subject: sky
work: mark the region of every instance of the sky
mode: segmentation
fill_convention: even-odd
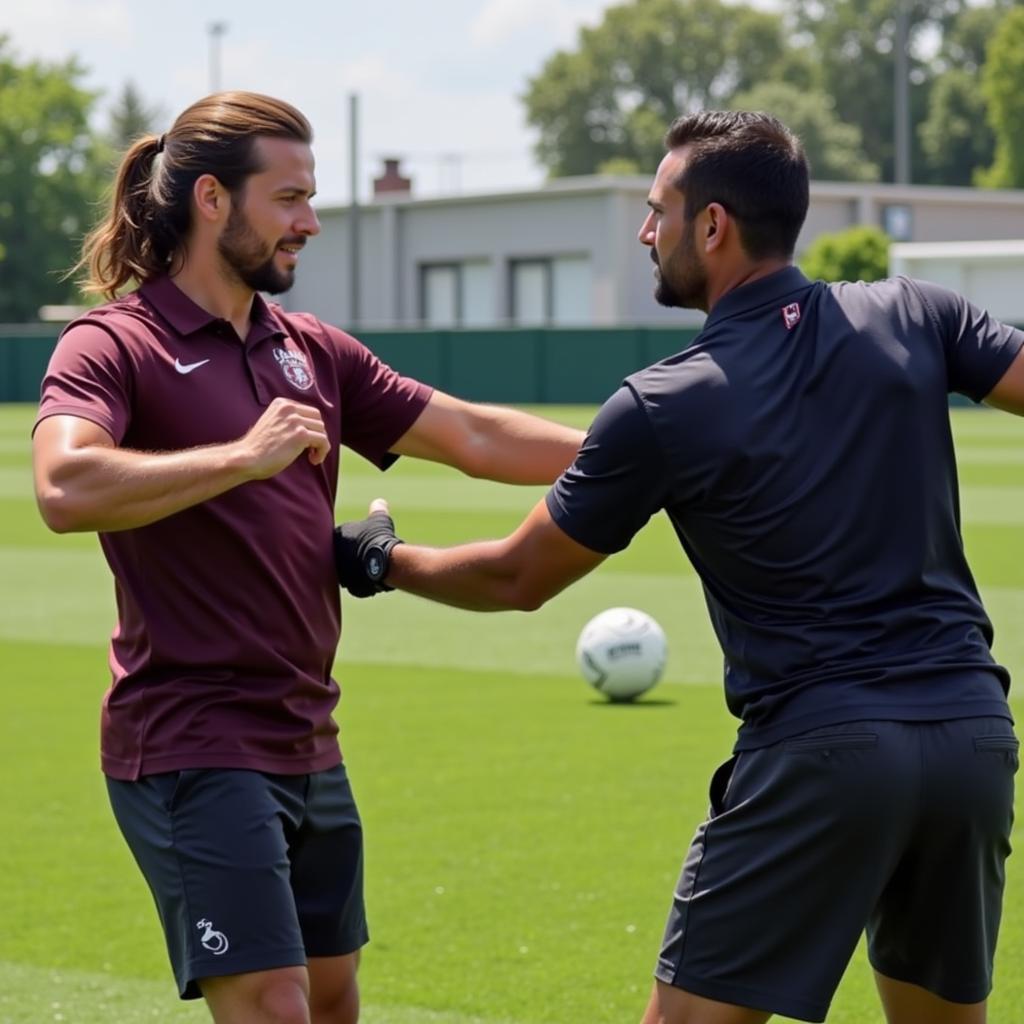
[[[8,35],[18,59],[64,60],[74,54],[86,69],[83,85],[104,92],[98,104],[98,127],[103,127],[112,100],[130,79],[148,103],[162,111],[156,129],[166,130],[177,113],[211,90],[211,38],[219,39],[220,86],[258,91],[285,98],[304,112],[314,126],[319,206],[349,201],[349,95],[359,94],[359,188],[364,200],[385,156],[400,156],[419,196],[532,187],[544,181],[544,171],[533,158],[534,133],[526,124],[520,96],[554,51],[574,47],[580,26],[598,24],[609,0],[309,0],[292,4],[278,0],[12,0],[0,12],[0,32]],[[209,30],[213,22],[225,25],[217,38]]]

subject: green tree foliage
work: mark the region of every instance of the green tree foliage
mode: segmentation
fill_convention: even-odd
[[[930,96],[928,117],[918,128],[920,144],[926,163],[924,175],[933,184],[968,186],[973,185],[977,170],[992,162],[996,140],[986,118],[986,105],[976,75],[962,68],[952,68],[936,80]]]
[[[127,81],[123,87],[110,114],[109,141],[118,155],[122,154],[133,142],[141,136],[154,133],[159,110],[146,104],[143,96],[133,82]]]
[[[987,187],[1024,187],[1024,63],[1021,58],[1024,53],[1024,8],[1017,7],[1004,16],[990,42],[986,61],[981,76],[982,91],[987,102],[989,122],[996,138],[995,157],[992,166],[976,175],[978,183]]]
[[[648,174],[661,158],[663,132],[674,116],[701,108],[750,105],[752,89],[756,103],[790,122],[805,139],[817,177],[891,180],[894,172],[894,85],[897,5],[891,0],[783,0],[780,13],[717,0],[619,0],[596,27],[582,30],[574,48],[556,52],[529,82],[524,98],[528,122],[540,132],[536,154],[552,175],[592,173],[603,166],[621,168],[630,165]],[[913,130],[911,162],[914,180],[942,184],[969,184],[976,168],[991,163],[995,140],[984,115],[985,100],[978,83],[994,26],[1016,0],[896,0],[907,8],[909,29],[910,117]],[[768,107],[760,90],[769,89],[776,107]]]
[[[994,0],[987,6],[970,7],[964,10],[948,25],[939,50],[931,65],[935,80],[929,96],[927,118],[918,126],[918,136],[925,163],[922,179],[935,184],[967,186],[973,184],[977,170],[989,166],[994,158],[995,138],[987,119],[987,108],[980,81],[988,44],[1012,0]]]
[[[894,179],[894,83],[896,27],[895,6],[892,0],[789,0],[789,9],[800,39],[804,39],[820,71],[822,89],[834,98],[836,115],[844,122],[859,127],[867,159],[879,166],[884,180]],[[933,75],[930,64],[923,54],[924,42],[938,34],[939,39],[966,7],[965,0],[897,0],[907,6],[910,25],[910,92],[911,124],[920,124],[927,115],[929,89]],[[926,165],[919,145],[911,157],[916,179]]]
[[[87,122],[97,96],[79,86],[84,70],[72,59],[60,64],[18,61],[6,36],[0,36],[0,322],[16,322],[36,319],[40,305],[75,301],[75,285],[61,277],[74,262],[81,237],[92,223],[94,203],[101,193],[102,155]]]
[[[529,83],[524,98],[528,122],[540,131],[536,155],[553,176],[591,173],[609,161],[629,160],[649,174],[663,156],[662,138],[669,123],[676,115],[705,107],[723,107],[734,94],[762,81],[782,77],[805,83],[810,73],[801,56],[788,49],[782,17],[743,5],[727,5],[719,0],[632,0],[607,9],[600,26],[581,30],[576,50],[556,52]]]
[[[879,227],[857,226],[838,232],[819,235],[800,258],[801,269],[809,278],[830,281],[872,281],[882,279],[888,275],[888,255],[890,239]]]
[[[768,82],[733,97],[730,106],[735,109],[760,110],[774,114],[799,136],[807,154],[813,178],[821,180],[874,181],[879,178],[879,168],[865,157],[861,144],[860,133],[855,126],[841,123],[835,115],[831,98],[817,89],[801,89],[784,82]]]

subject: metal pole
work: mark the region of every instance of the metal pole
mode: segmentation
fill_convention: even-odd
[[[909,16],[907,0],[896,0],[896,34],[894,46],[894,181],[899,184],[909,184],[911,179],[910,115],[909,102]]]
[[[207,27],[209,39],[208,60],[209,92],[214,93],[221,91],[221,39],[226,32],[228,27],[226,21],[210,22]]]
[[[358,94],[352,93],[349,98],[350,134],[350,191],[349,224],[350,322],[353,328],[357,327],[361,318],[359,279],[359,240],[360,214],[358,190],[359,168],[358,143]]]

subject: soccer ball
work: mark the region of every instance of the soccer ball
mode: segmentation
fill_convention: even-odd
[[[662,675],[667,657],[667,645],[664,631],[651,616],[637,609],[618,607],[605,610],[593,618],[584,627],[576,644],[576,657],[579,668],[586,681],[612,701],[630,701],[653,687]]]

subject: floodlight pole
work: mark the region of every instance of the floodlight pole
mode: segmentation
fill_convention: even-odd
[[[909,104],[909,21],[908,0],[896,0],[896,29],[894,45],[894,179],[897,184],[909,184],[911,179],[910,115]]]
[[[360,292],[359,240],[360,214],[358,187],[359,172],[358,135],[359,95],[353,92],[349,97],[350,136],[349,140],[350,160],[349,250],[350,298],[349,311],[349,322],[353,328],[358,327],[361,315]]]
[[[227,22],[221,21],[207,23],[207,29],[209,42],[208,51],[209,92],[213,93],[221,91],[221,40],[228,27]]]

